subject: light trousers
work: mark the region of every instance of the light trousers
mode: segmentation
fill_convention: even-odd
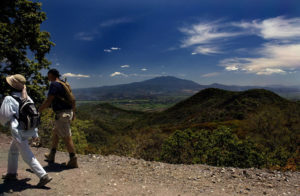
[[[7,173],[10,174],[16,174],[18,169],[18,161],[19,153],[20,153],[24,161],[39,178],[43,177],[46,173],[46,172],[39,162],[35,157],[31,150],[27,139],[26,140],[18,141],[14,138],[11,144],[8,156],[8,162]]]

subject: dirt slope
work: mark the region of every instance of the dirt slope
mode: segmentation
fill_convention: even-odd
[[[19,181],[9,184],[0,179],[0,195],[26,195],[30,196],[39,195],[115,195],[161,195],[165,196],[172,195],[265,195],[300,195],[300,172],[282,172],[254,169],[221,168],[202,165],[176,165],[154,162],[149,162],[125,157],[93,155],[87,156],[79,156],[80,169],[65,170],[60,164],[56,164],[50,167],[43,160],[43,154],[48,150],[41,148],[32,148],[37,157],[53,179],[45,188],[39,189],[34,186],[39,182],[37,178],[28,168],[20,158],[19,164]],[[7,153],[9,148],[10,138],[0,134],[0,174],[6,173]],[[68,159],[68,153],[58,152],[57,157],[57,162],[62,163]]]

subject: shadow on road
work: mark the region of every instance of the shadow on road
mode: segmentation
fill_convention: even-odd
[[[69,168],[65,166],[67,165],[64,163],[61,164],[57,163],[49,163],[48,165],[44,167],[45,171],[48,173],[57,172],[55,173],[59,172],[63,172],[62,171],[71,169],[73,168]],[[27,172],[33,173],[34,172],[30,169],[26,169]]]
[[[4,195],[4,193],[19,192],[21,192],[27,189],[51,189],[48,187],[40,187],[42,188],[26,183],[32,179],[28,178],[25,178],[25,179],[10,181],[4,180],[0,185],[0,195]]]

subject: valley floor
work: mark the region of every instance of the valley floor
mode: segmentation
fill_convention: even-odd
[[[161,195],[165,196],[172,195],[264,195],[300,195],[300,172],[284,172],[254,169],[221,168],[202,165],[175,165],[156,162],[149,162],[125,157],[93,155],[87,156],[79,155],[79,169],[65,170],[60,164],[56,164],[49,167],[43,160],[43,154],[49,150],[42,148],[33,148],[34,153],[53,179],[45,188],[39,189],[34,186],[39,182],[37,178],[20,158],[19,164],[19,181],[9,184],[0,179],[0,195],[96,195]],[[6,173],[7,156],[10,140],[7,136],[0,135],[0,174]],[[58,152],[57,157],[57,162],[61,163],[68,160],[68,153]]]

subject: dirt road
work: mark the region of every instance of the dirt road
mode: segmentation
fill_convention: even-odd
[[[49,166],[44,161],[43,154],[48,150],[43,148],[33,148],[33,150],[39,160],[53,179],[45,188],[40,189],[34,186],[39,182],[37,178],[25,164],[21,158],[19,161],[19,180],[13,183],[5,183],[0,179],[0,195],[26,195],[30,196],[37,195],[65,195],[131,195],[161,195],[165,196],[182,195],[270,195],[300,195],[300,172],[284,172],[253,169],[221,168],[202,165],[174,165],[156,162],[149,162],[126,157],[94,155],[84,156],[79,156],[79,160],[80,168],[76,169],[67,170],[59,164],[68,160],[68,153],[57,152],[57,164]],[[9,148],[10,138],[0,134],[0,174],[6,173],[7,153]]]

